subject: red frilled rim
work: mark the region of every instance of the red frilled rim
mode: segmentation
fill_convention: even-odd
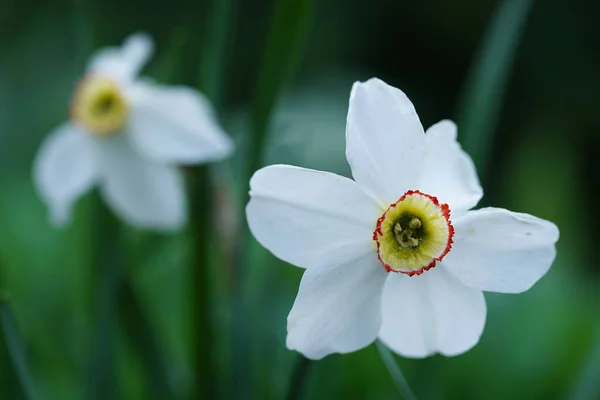
[[[450,219],[450,209],[447,203],[440,203],[436,197],[422,192],[418,190],[409,190],[399,198],[396,202],[391,204],[382,215],[377,219],[376,228],[373,233],[373,240],[376,241],[377,247],[377,254],[378,258],[387,272],[403,273],[409,276],[421,275],[425,271],[429,270],[435,267],[437,262],[442,260],[448,253],[452,247],[453,242],[453,238],[455,231]],[[429,199],[435,206],[439,207],[446,221],[448,229],[448,237],[445,249],[438,257],[433,258],[429,264],[419,269],[408,271],[404,271],[395,269],[382,260],[380,252],[380,244],[379,239],[383,234],[381,225],[386,218],[388,211],[402,201],[408,196],[414,195],[415,194],[423,196]]]

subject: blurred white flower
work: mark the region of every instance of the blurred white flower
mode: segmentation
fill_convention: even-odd
[[[332,353],[348,353],[367,346],[378,337],[397,353],[409,357],[424,357],[438,352],[448,356],[461,354],[477,344],[485,323],[486,305],[482,291],[517,293],[527,290],[547,272],[555,257],[555,244],[559,236],[558,228],[550,222],[528,215],[495,208],[467,211],[478,203],[483,193],[472,161],[456,141],[456,126],[450,121],[443,121],[424,131],[412,104],[403,92],[374,78],[364,83],[355,83],[351,91],[346,133],[346,153],[354,180],[330,173],[283,165],[270,166],[257,171],[250,182],[251,199],[247,207],[247,218],[252,232],[259,242],[279,258],[306,269],[293,307],[288,318],[287,346],[315,360]]]
[[[122,219],[139,227],[165,230],[178,229],[186,221],[186,203],[182,176],[176,164],[196,164],[219,160],[229,155],[233,148],[232,142],[218,125],[211,105],[203,95],[189,87],[160,85],[146,79],[138,79],[136,75],[152,54],[152,40],[142,33],[129,36],[121,48],[105,48],[96,53],[90,62],[85,76],[76,87],[70,105],[70,120],[57,128],[47,137],[37,154],[34,167],[34,177],[37,188],[50,210],[51,219],[58,225],[64,225],[69,219],[73,202],[95,185],[99,185],[103,198]]]

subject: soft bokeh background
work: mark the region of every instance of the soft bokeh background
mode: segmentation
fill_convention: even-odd
[[[477,161],[486,194],[482,202],[554,220],[561,229],[557,260],[548,274],[527,293],[516,295],[486,294],[488,313],[486,328],[478,346],[460,357],[435,356],[420,361],[395,357],[415,393],[421,399],[468,398],[502,399],[507,398],[600,398],[600,277],[597,263],[599,175],[596,162],[599,155],[598,95],[600,91],[599,4],[581,1],[545,0],[534,3],[515,48],[501,43],[515,33],[511,23],[523,7],[514,5],[496,27],[497,37],[484,41],[501,3],[495,0],[365,1],[313,1],[307,40],[300,46],[284,43],[279,48],[292,48],[297,59],[273,111],[263,164],[285,163],[349,174],[344,155],[345,118],[351,82],[377,76],[404,90],[414,102],[425,127],[447,117],[459,121],[459,137]],[[86,399],[86,386],[94,372],[90,359],[95,331],[92,260],[94,242],[90,237],[93,208],[90,195],[79,202],[72,225],[64,230],[53,230],[32,185],[31,162],[43,137],[66,117],[69,97],[94,47],[120,44],[129,33],[142,30],[156,38],[156,56],[143,72],[165,83],[197,86],[211,35],[206,36],[216,17],[211,2],[91,0],[0,0],[0,249],[2,286],[10,295],[40,399]],[[306,1],[229,1],[232,13],[225,31],[225,57],[216,74],[217,104],[224,127],[242,143],[235,159],[213,168],[219,236],[211,235],[211,247],[232,251],[231,238],[244,231],[231,222],[240,217],[235,198],[246,191],[247,182],[234,178],[250,134],[249,115],[260,89],[278,74],[259,80],[266,39],[274,34],[270,17],[275,3],[286,9],[286,18],[298,18]],[[188,234],[158,235],[127,228],[123,248],[126,270],[141,301],[165,360],[167,380],[177,398],[189,398],[192,376],[188,329],[190,305],[188,262],[191,244]],[[244,296],[244,398],[283,399],[296,355],[285,348],[285,322],[303,271],[278,261],[252,241],[243,265]],[[374,345],[348,356],[332,355],[311,367],[305,398],[398,398],[399,394]],[[222,399],[235,397],[237,382],[232,382],[232,327],[238,326],[229,310],[233,276],[227,257],[215,257],[210,283],[214,305],[213,344],[220,361],[215,370]],[[125,333],[127,325],[120,323],[116,350],[118,391],[123,399],[154,397],[135,339]],[[23,397],[2,345],[0,371],[0,399]],[[476,65],[485,66],[479,77]],[[284,49],[278,57],[291,57]]]

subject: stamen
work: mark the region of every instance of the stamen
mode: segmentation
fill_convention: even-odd
[[[409,227],[412,229],[417,229],[421,227],[421,221],[417,218],[413,218],[409,223]]]
[[[414,237],[416,236],[414,229],[420,227],[420,222],[417,218],[413,218],[409,223],[409,225],[412,229],[408,229],[402,230],[400,222],[398,222],[395,224],[393,229],[395,238],[400,245],[405,248],[410,248],[418,246],[419,242],[418,238]]]
[[[402,230],[401,226],[399,222],[397,222],[394,227],[394,234],[397,235],[401,235],[399,234],[403,231]]]
[[[413,237],[408,234],[402,236],[401,240],[399,241],[402,246],[405,247],[409,248],[418,246],[419,243],[417,239]]]

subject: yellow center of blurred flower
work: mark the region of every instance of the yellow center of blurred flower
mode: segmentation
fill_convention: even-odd
[[[436,197],[417,191],[409,190],[396,202],[390,205],[377,222],[373,237],[377,244],[378,257],[385,269],[389,272],[398,272],[407,274],[411,276],[421,274],[425,271],[432,268],[450,251],[453,241],[454,229],[450,220],[450,210],[447,204],[440,204]]]
[[[124,125],[126,121],[128,113],[128,105],[120,90],[119,86],[113,81],[105,77],[93,76],[89,76],[84,78],[77,86],[72,99],[71,108],[71,117],[74,122],[80,125],[92,134],[103,137],[111,135],[119,131]]]

